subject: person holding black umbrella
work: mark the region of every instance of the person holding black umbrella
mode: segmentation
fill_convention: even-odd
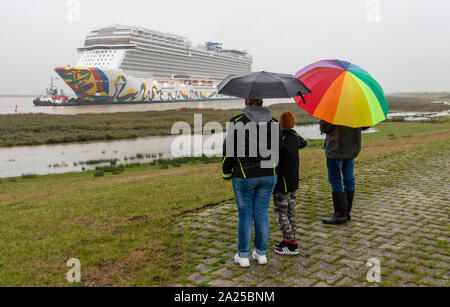
[[[249,267],[249,261],[253,222],[255,226],[255,237],[254,244],[255,248],[252,258],[262,265],[267,263],[266,257],[270,226],[268,211],[272,194],[277,181],[275,155],[263,156],[258,148],[256,153],[252,152],[252,142],[255,149],[265,145],[269,149],[273,139],[279,148],[281,134],[277,121],[273,119],[269,110],[262,107],[263,99],[246,99],[243,113],[232,118],[230,122],[237,127],[233,130],[229,129],[224,145],[223,178],[227,180],[231,179],[239,212],[238,241],[238,253],[235,257],[235,262],[243,267]],[[262,129],[266,129],[266,137],[251,138],[251,135],[260,135]],[[238,154],[239,149],[237,145],[245,142],[241,149],[245,149],[242,155]],[[246,133],[244,126],[256,128],[254,132],[250,131]],[[276,124],[275,133],[272,133],[272,124]],[[271,167],[264,166],[264,162],[268,162]],[[245,140],[239,140],[239,136],[244,136]],[[234,147],[233,150],[227,152],[227,148]]]
[[[218,87],[218,93],[236,97],[245,98],[245,107],[242,114],[237,115],[230,120],[226,138],[223,147],[223,179],[232,181],[239,215],[238,236],[238,251],[233,260],[242,267],[250,267],[249,259],[251,250],[252,224],[255,223],[255,231],[254,248],[252,258],[262,265],[267,263],[267,255],[270,226],[269,217],[269,209],[271,197],[277,182],[277,168],[281,143],[281,130],[277,120],[272,117],[270,110],[262,107],[264,98],[286,98],[306,94],[310,92],[299,80],[289,75],[260,72],[239,76],[229,76]]]

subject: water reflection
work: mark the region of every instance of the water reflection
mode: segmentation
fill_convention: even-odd
[[[98,142],[51,145],[27,146],[4,148],[0,148],[0,178],[14,177],[26,174],[35,174],[39,175],[57,173],[76,172],[93,169],[99,166],[108,166],[112,160],[119,164],[147,163],[159,159],[166,159],[173,158],[172,144],[177,144],[173,141],[177,139],[179,143],[183,141],[187,143],[191,142],[191,152],[203,153],[211,155],[221,156],[223,135],[217,133],[211,137],[217,140],[214,147],[214,142],[209,142],[210,147],[204,148],[205,140],[212,136],[199,136],[200,141],[195,142],[196,138],[188,136],[173,136],[147,137],[129,140],[104,141]],[[296,131],[306,139],[324,139],[325,136],[320,134],[319,125],[309,125],[305,126],[296,126]],[[369,129],[368,133],[375,132],[375,129]]]
[[[227,100],[211,101],[189,102],[165,103],[140,104],[126,105],[112,105],[86,106],[36,107],[32,104],[33,97],[14,97],[10,98],[0,97],[0,114],[15,114],[15,109],[17,105],[18,113],[35,113],[58,114],[72,115],[89,113],[94,114],[106,113],[129,112],[162,111],[169,110],[173,110],[185,108],[200,109],[216,109],[220,110],[233,109],[239,109],[243,108],[244,102],[243,100]],[[266,99],[264,105],[268,106],[281,103],[294,103],[293,99]]]
[[[399,112],[389,113],[387,117],[389,119],[393,119],[398,118],[403,119],[406,121],[425,121],[430,120],[434,118],[439,117],[449,116],[450,114],[450,110],[444,110],[446,111],[436,112]]]

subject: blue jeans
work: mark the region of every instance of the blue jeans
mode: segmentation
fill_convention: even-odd
[[[255,225],[255,238],[254,243],[256,251],[259,255],[266,255],[268,247],[269,232],[270,228],[269,215],[269,209],[271,197],[275,186],[277,182],[277,176],[268,176],[264,177],[258,177],[245,179],[239,178],[233,178],[232,182],[235,194],[239,214],[238,237],[238,248],[239,256],[247,259],[250,255],[253,220]]]
[[[332,192],[344,192],[344,190],[351,191],[355,190],[354,165],[354,159],[350,160],[341,160],[327,159],[328,179],[332,187]]]

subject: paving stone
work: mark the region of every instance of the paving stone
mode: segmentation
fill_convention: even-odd
[[[355,280],[359,279],[361,276],[366,274],[367,272],[364,271],[360,269],[352,269],[347,267],[345,268],[340,269],[334,273],[339,276],[340,275],[348,276]]]
[[[203,262],[207,264],[212,264],[218,261],[219,261],[219,259],[214,257],[204,256],[203,255],[202,260]]]
[[[322,271],[328,273],[326,274],[331,274],[338,270],[338,269],[342,267],[341,265],[337,265],[331,264],[321,261],[320,261],[313,267],[317,267]]]
[[[351,286],[356,285],[354,284],[358,282],[356,282],[350,278],[349,277],[345,277],[339,281],[334,285],[339,286]]]
[[[199,273],[194,273],[188,277],[188,281],[189,280],[195,283],[195,284],[199,284],[205,282],[209,279],[209,277],[200,275]]]
[[[328,234],[319,232],[315,232],[310,235],[315,236],[316,236],[326,239],[330,236]]]
[[[273,253],[271,246],[282,238],[276,222],[272,203],[270,211],[271,230],[268,266],[261,266],[252,261],[250,268],[242,269],[233,262],[237,247],[237,212],[235,204],[227,204],[208,209],[180,221],[180,226],[191,224],[189,230],[197,245],[190,248],[188,261],[192,261],[196,271],[188,279],[194,286],[207,281],[209,277],[200,275],[216,268],[214,273],[222,277],[208,282],[212,286],[301,286],[337,286],[376,287],[380,285],[367,283],[365,276],[370,269],[366,264],[370,258],[377,258],[381,261],[382,281],[405,286],[450,286],[448,245],[450,238],[448,226],[448,208],[450,195],[447,168],[442,166],[450,163],[450,149],[441,147],[430,149],[418,149],[407,154],[389,156],[369,163],[357,163],[355,170],[357,179],[360,184],[354,206],[352,222],[341,226],[330,226],[321,224],[321,218],[329,216],[332,210],[331,196],[325,172],[320,176],[302,179],[298,193],[297,224],[297,239],[300,249],[300,255],[293,257],[282,257]],[[202,254],[204,248],[215,257]],[[242,274],[232,278],[237,272]],[[419,166],[414,161],[421,161]]]
[[[419,281],[420,283],[429,284],[436,286],[444,286],[449,287],[450,285],[450,281],[445,279],[437,279],[430,277],[426,277],[424,278],[423,278]]]
[[[314,255],[313,254],[312,258],[319,259],[323,260],[327,262],[333,262],[339,258],[339,255],[336,254],[334,255],[323,253],[318,253]]]
[[[321,281],[317,283],[312,287],[330,287],[330,285],[325,282]]]
[[[196,270],[201,273],[205,273],[211,270],[212,268],[213,267],[204,264],[200,264],[196,266]]]
[[[348,259],[343,259],[339,260],[339,263],[343,264],[351,268],[351,269],[355,269],[360,268],[366,265],[365,264],[365,263],[361,261],[354,260]]]
[[[274,279],[270,278],[256,284],[260,287],[284,287],[285,285],[285,283],[279,282]]]
[[[331,274],[327,272],[323,271],[318,271],[308,276],[308,278],[319,280],[326,283],[328,285],[332,284],[337,281],[340,277],[340,275],[338,274]]]
[[[279,269],[272,267],[270,267],[264,271],[264,274],[267,276],[272,276],[277,279],[284,279],[286,276],[286,272],[278,270]]]
[[[213,272],[213,274],[216,274],[226,278],[228,278],[232,276],[234,272],[231,270],[227,268],[222,268],[218,270]]]
[[[387,243],[383,244],[378,248],[384,249],[399,250],[402,248],[402,247],[398,245],[394,245]]]
[[[408,272],[407,272],[400,270],[396,270],[392,273],[396,276],[399,277],[405,282],[409,282],[413,280],[415,276],[415,274]]]
[[[211,286],[218,287],[231,287],[233,286],[233,282],[228,280],[216,279],[216,280],[210,281],[207,283]]]
[[[295,276],[292,276],[287,278],[286,277],[285,281],[287,284],[291,284],[297,287],[307,287],[317,282],[316,280],[312,279]]]
[[[215,248],[209,248],[208,247],[207,252],[213,255],[217,255],[221,253],[222,251],[219,250]]]
[[[233,279],[233,280],[237,280],[245,284],[249,285],[254,282],[255,282],[255,278],[254,274],[250,273],[247,272]]]

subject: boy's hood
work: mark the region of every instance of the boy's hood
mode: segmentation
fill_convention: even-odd
[[[272,116],[270,110],[266,108],[255,106],[244,107],[244,114],[252,121],[258,123],[265,122],[269,122],[272,118]]]

